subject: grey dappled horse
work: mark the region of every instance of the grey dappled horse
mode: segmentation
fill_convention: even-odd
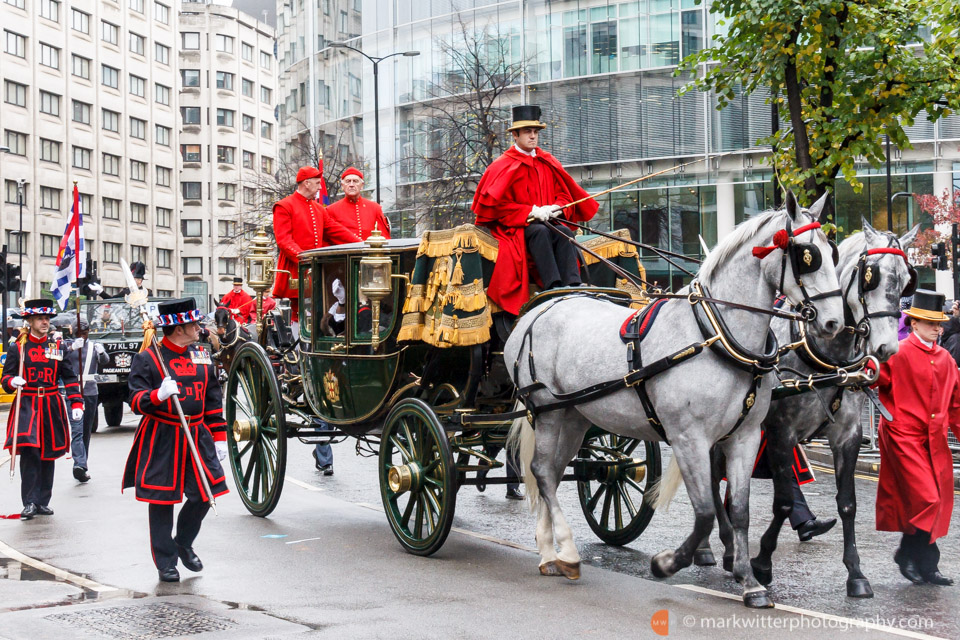
[[[710,450],[718,442],[728,457],[735,549],[734,574],[744,586],[743,601],[748,607],[772,607],[772,602],[751,571],[747,538],[749,481],[760,437],[759,425],[771,399],[769,385],[760,386],[753,402],[746,400],[755,375],[736,367],[709,348],[700,354],[651,378],[645,386],[679,463],[696,515],[693,531],[676,551],[663,551],[652,558],[651,569],[656,577],[666,577],[689,565],[696,546],[712,528],[715,512],[711,489]],[[521,317],[504,347],[504,358],[518,388],[531,384],[528,351],[535,353],[537,379],[547,387],[533,392],[528,399],[540,407],[551,403],[552,393],[569,393],[628,374],[627,349],[618,331],[633,311],[613,303],[586,297],[571,297],[552,304],[545,303]],[[511,441],[518,441],[531,507],[539,514],[536,535],[542,574],[578,578],[580,558],[555,493],[564,470],[576,454],[591,423],[614,434],[645,440],[662,440],[649,422],[635,389],[625,388],[605,397],[565,409],[540,413],[536,418],[534,431],[526,421],[518,420],[511,431]],[[697,278],[714,298],[770,310],[782,281],[786,298],[795,303],[825,295],[815,303],[817,313],[810,330],[829,340],[844,326],[838,283],[827,237],[815,228],[796,241],[813,244],[824,258],[819,268],[802,276],[804,291],[790,261],[778,250],[759,260],[751,252],[754,247],[770,244],[775,233],[789,227],[796,229],[818,219],[824,200],[803,212],[790,193],[786,209],[766,212],[741,224],[722,241],[703,264]],[[686,298],[666,301],[642,345],[644,362],[651,362],[705,340]],[[771,315],[728,307],[717,307],[739,344],[754,354],[764,351]],[[741,426],[731,433],[745,406],[752,406]]]
[[[759,554],[751,561],[757,579],[767,586],[772,580],[772,557],[782,525],[792,511],[791,478],[794,447],[798,441],[810,438],[823,427],[833,453],[837,487],[837,504],[843,527],[844,548],[843,561],[848,570],[847,595],[851,597],[872,597],[873,593],[868,581],[861,571],[855,536],[856,501],[854,472],[862,437],[860,418],[862,408],[867,399],[864,392],[840,388],[821,390],[822,402],[813,391],[773,401],[763,423],[767,439],[767,454],[774,482],[773,520],[762,537]],[[838,270],[849,324],[837,339],[829,341],[812,340],[817,355],[824,355],[828,364],[851,363],[864,355],[873,355],[884,362],[899,350],[898,328],[900,299],[912,279],[904,256],[887,253],[866,255],[867,250],[890,248],[906,251],[916,237],[919,224],[898,240],[895,234],[877,231],[863,219],[863,231],[851,235],[840,245]],[[797,349],[781,357],[780,366],[794,369],[804,376],[820,372]],[[790,320],[773,319],[772,326],[781,345],[792,342]],[[721,538],[725,543],[724,565],[728,566],[732,552],[728,525],[721,511],[719,515]],[[862,345],[857,343],[861,336],[852,330],[862,323],[869,312],[868,331]],[[859,281],[867,268],[871,269],[868,281],[879,279],[875,289],[865,290]],[[831,410],[833,422],[828,418],[827,407]]]

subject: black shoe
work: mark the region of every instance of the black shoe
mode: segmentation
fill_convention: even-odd
[[[37,512],[39,515],[48,516],[54,515],[54,511],[47,506],[43,505],[36,505]]]
[[[25,506],[21,513],[21,520],[29,520],[38,515],[38,510],[37,505],[31,503],[26,505]]]
[[[837,521],[836,517],[826,519],[812,519],[802,524],[797,530],[799,540],[802,542],[808,541],[814,537],[825,533],[834,527]]]
[[[160,582],[180,582],[180,576],[178,570],[174,567],[169,567],[171,568],[161,569],[158,572]]]
[[[322,471],[324,476],[330,476],[334,475],[333,465],[329,463],[328,465],[324,465],[317,467]]]
[[[178,545],[178,555],[184,566],[188,569],[194,572],[200,572],[203,568],[203,564],[191,547],[186,547]]]
[[[914,560],[902,551],[899,547],[894,556],[894,560],[898,565],[903,576],[915,584],[923,584],[924,580],[919,571]]]
[[[91,479],[86,469],[76,465],[73,469],[73,475],[75,479],[82,483],[86,483]]]
[[[485,480],[488,472],[488,470],[482,470],[477,472],[477,480],[478,482],[476,486],[478,492],[484,492],[486,488]]]
[[[954,584],[954,580],[944,576],[937,570],[921,574],[924,581],[928,583],[943,586],[951,586]]]
[[[508,488],[505,495],[506,499],[517,500],[524,500],[524,495],[516,488]]]

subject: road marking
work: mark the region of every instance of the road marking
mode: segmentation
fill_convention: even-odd
[[[73,584],[81,588],[101,593],[120,591],[118,588],[101,584],[85,577],[74,574],[25,555],[0,541],[0,552],[10,558],[19,562],[50,574],[59,580]]]
[[[307,483],[288,476],[285,480],[310,491],[319,492],[323,492],[324,489]]]
[[[312,537],[314,538],[310,538],[286,542],[287,545],[296,544],[309,541],[321,540],[325,538],[323,537]]]
[[[811,467],[819,471],[825,472],[830,474],[835,475],[835,469],[815,463],[811,463]],[[878,477],[869,475],[855,474],[855,478],[877,482],[878,482]],[[954,494],[960,496],[960,490],[955,489]]]

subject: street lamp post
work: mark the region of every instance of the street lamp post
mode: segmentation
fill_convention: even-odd
[[[378,69],[379,63],[389,58],[401,55],[407,57],[412,57],[420,55],[420,51],[408,51],[391,53],[385,56],[372,56],[359,49],[342,42],[334,42],[329,44],[330,47],[335,48],[349,49],[362,55],[373,63],[374,89],[374,112],[375,144],[375,161],[376,201],[379,205],[381,201],[380,156],[379,125],[379,92]]]
[[[19,262],[20,272],[22,275],[23,251],[22,241],[23,231],[23,217],[24,195],[23,193],[25,184],[25,180],[21,178],[18,182],[18,193],[19,215],[19,226],[17,238],[17,246],[19,257]]]

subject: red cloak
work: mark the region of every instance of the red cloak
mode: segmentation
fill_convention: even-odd
[[[383,213],[381,206],[375,202],[359,197],[356,202],[351,202],[345,197],[327,207],[328,217],[334,219],[345,228],[358,235],[362,240],[366,240],[376,224],[381,234],[386,238],[391,239],[389,221]]]
[[[516,315],[529,297],[529,285],[530,279],[524,229],[532,206],[564,205],[587,196],[587,192],[580,187],[552,155],[538,148],[535,158],[522,153],[515,147],[511,147],[487,168],[479,183],[472,206],[478,224],[489,228],[492,234],[499,242],[499,252],[487,293],[492,300],[506,311]],[[592,219],[600,205],[591,199],[563,211],[562,217],[573,222],[582,222]]]
[[[948,532],[954,500],[952,458],[947,439],[948,426],[960,438],[960,378],[956,364],[949,352],[937,345],[926,347],[913,333],[900,342],[899,352],[882,365],[877,385],[881,400],[894,416],[892,423],[881,419],[879,437],[881,460],[876,509],[876,529],[883,531],[896,531],[912,534],[917,530],[930,532],[931,543]]]
[[[241,289],[239,292],[230,291],[221,298],[220,306],[230,309],[237,309],[238,313],[232,314],[235,321],[245,325],[256,321],[256,306],[252,297],[246,292]]]

